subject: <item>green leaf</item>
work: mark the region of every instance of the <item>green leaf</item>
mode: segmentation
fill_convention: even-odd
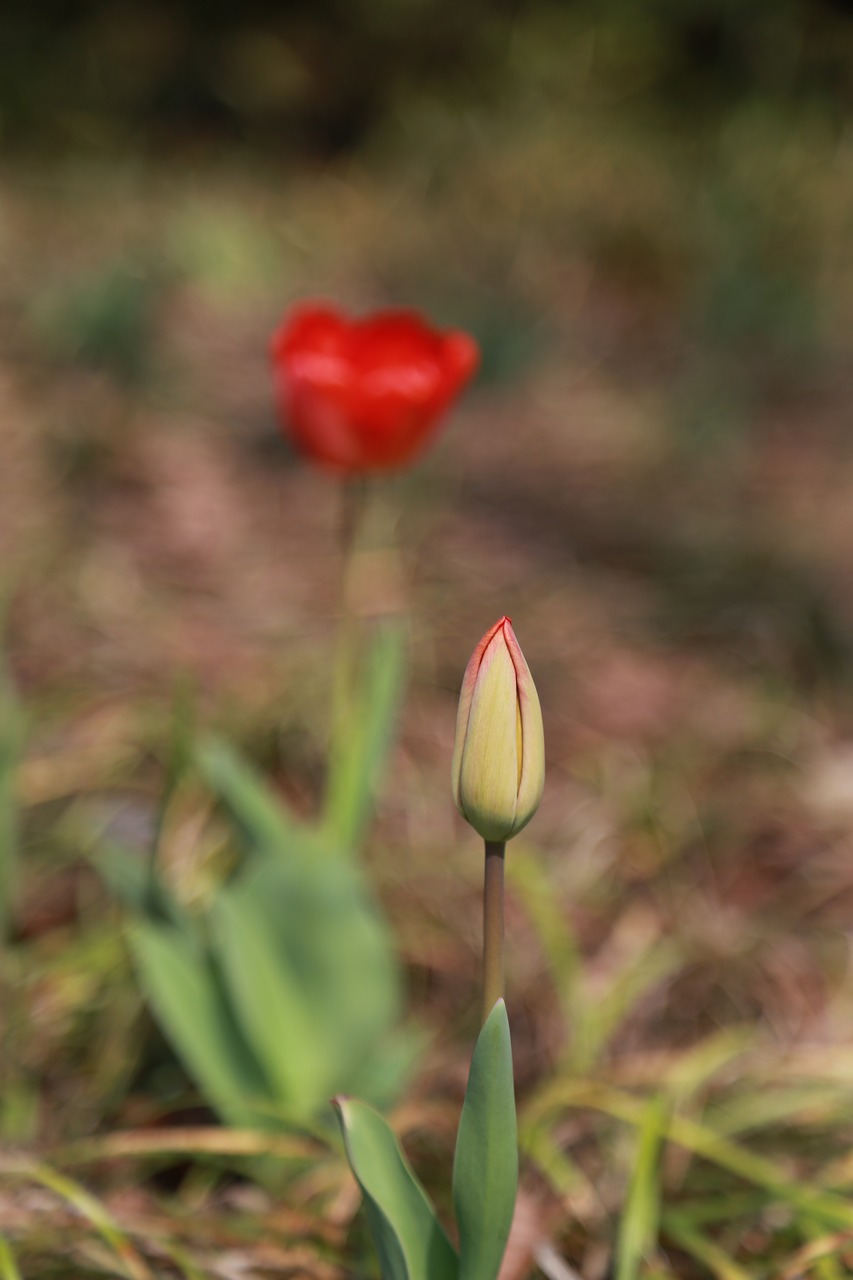
[[[91,861],[117,899],[136,916],[154,923],[171,924],[190,933],[192,929],[192,920],[158,874],[149,854],[141,854],[138,849],[111,842],[103,844],[90,854]]]
[[[616,1280],[638,1280],[644,1259],[656,1244],[660,1212],[659,1161],[666,1133],[666,1100],[654,1096],[646,1106],[641,1124],[626,1205],[621,1221],[616,1249]]]
[[[351,707],[342,719],[331,751],[325,810],[325,827],[335,846],[348,851],[358,846],[373,810],[374,798],[391,743],[403,685],[405,662],[404,630],[400,623],[386,623],[376,635],[367,659],[365,677]]]
[[[364,1103],[351,1099],[337,1098],[335,1103],[350,1165],[363,1193],[370,1230],[379,1256],[383,1280],[456,1280],[458,1265],[457,1256],[437,1218],[429,1199],[406,1159],[393,1132],[380,1115]]]
[[[19,1269],[14,1255],[8,1243],[4,1237],[0,1237],[0,1280],[21,1280],[21,1273]]]
[[[692,1256],[718,1280],[753,1280],[753,1273],[742,1267],[733,1259],[715,1242],[694,1228],[685,1215],[667,1213],[664,1223],[666,1232],[676,1245]]]
[[[188,677],[181,675],[176,684],[173,698],[171,732],[168,747],[165,782],[159,802],[154,835],[150,845],[155,854],[160,848],[169,810],[193,764],[195,735],[195,704],[192,686]]]
[[[235,1016],[273,1084],[276,1098],[299,1117],[310,1113],[329,1097],[329,1071],[334,1071],[311,1019],[310,993],[290,966],[281,962],[280,950],[265,914],[244,893],[221,890],[213,909],[212,922],[217,953],[221,958]]]
[[[513,857],[508,861],[507,874],[514,895],[520,897],[551,971],[550,976],[566,1025],[573,1028],[573,1037],[577,1034],[575,1023],[582,1000],[580,985],[583,969],[579,948],[566,919],[567,913],[545,865],[526,849],[517,857],[514,849]]]
[[[262,1113],[251,1103],[271,1097],[270,1086],[257,1062],[249,1050],[236,1023],[211,960],[202,947],[189,936],[172,927],[146,922],[132,926],[129,937],[142,988],[160,1023],[189,1072],[218,1111],[235,1125],[256,1125]]]
[[[371,1102],[389,1096],[387,1074],[388,1039],[397,1023],[402,1005],[401,980],[390,933],[356,867],[336,859],[292,863],[279,859],[253,863],[222,893],[216,944],[221,955],[235,1015],[256,1055],[279,1081],[294,1073],[285,1100],[293,1106],[299,1097],[308,1111],[325,1102],[329,1095],[367,1085]],[[294,1057],[288,1068],[281,1061],[286,1054]]]
[[[498,1000],[484,1024],[475,1046],[457,1139],[453,1173],[453,1196],[460,1241],[460,1261],[459,1280],[496,1280],[511,1227],[517,1191],[518,1153],[511,1042],[504,1000]]]
[[[295,818],[288,810],[284,803],[241,756],[221,739],[211,739],[199,747],[196,758],[203,778],[224,804],[252,850],[260,853],[278,855],[286,850],[289,858],[300,856],[307,858],[328,855],[329,849],[309,827]]]

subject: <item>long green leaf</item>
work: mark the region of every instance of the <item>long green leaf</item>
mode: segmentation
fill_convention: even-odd
[[[141,921],[131,928],[129,938],[142,987],[160,1023],[188,1070],[217,1110],[234,1125],[258,1124],[259,1112],[251,1103],[272,1097],[270,1086],[235,1023],[209,956],[192,938],[171,927]]]
[[[517,1191],[518,1169],[518,1149],[511,1044],[505,1004],[499,999],[484,1024],[475,1046],[457,1139],[453,1173],[453,1195],[460,1240],[460,1280],[496,1280],[511,1227]]]
[[[170,924],[192,934],[192,920],[172,893],[165,881],[152,871],[152,864],[136,849],[111,841],[103,843],[90,854],[91,861],[117,899],[138,919],[161,924]]]
[[[339,1098],[335,1102],[350,1166],[363,1192],[370,1230],[379,1256],[383,1280],[456,1280],[458,1265],[457,1256],[437,1218],[427,1195],[407,1161],[392,1130],[378,1113],[361,1101]]]
[[[389,1036],[398,1023],[402,1002],[400,974],[388,928],[377,909],[356,866],[336,858],[307,862],[268,859],[252,863],[222,894],[243,922],[237,930],[242,935],[254,928],[265,936],[265,946],[247,945],[242,957],[223,928],[217,935],[235,1014],[256,1054],[265,1062],[285,1052],[300,1055],[296,1069],[311,1087],[304,1097],[323,1105],[331,1094],[365,1089],[369,1101],[377,1102],[398,1090],[388,1086]],[[253,963],[265,966],[264,989],[271,993],[276,983],[283,989],[264,1012],[263,1003],[246,991]],[[284,1005],[289,1002],[294,1006],[294,1019],[286,1018]],[[277,1049],[268,1042],[271,1033],[280,1037]]]
[[[331,751],[325,810],[325,828],[333,844],[344,850],[352,850],[359,844],[372,812],[375,795],[391,742],[403,685],[405,662],[404,630],[400,622],[388,622],[377,633],[367,659],[363,686],[357,690],[352,706],[341,719]]]
[[[281,962],[280,950],[264,916],[244,894],[222,889],[214,906],[212,921],[217,951],[222,960],[232,1004],[237,1019],[275,1087],[276,1096],[288,1110],[305,1116],[329,1097],[329,1063],[311,1017],[310,992],[288,964]]]
[[[285,851],[290,859],[299,856],[310,858],[327,854],[329,850],[314,831],[291,814],[281,798],[263,781],[258,773],[231,747],[221,739],[210,739],[199,747],[196,757],[200,771],[207,784],[220,799],[243,834],[252,851],[280,856]]]

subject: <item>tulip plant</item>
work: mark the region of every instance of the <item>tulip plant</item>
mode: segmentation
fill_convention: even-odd
[[[452,773],[454,799],[463,815],[485,841],[483,984],[484,1021],[474,1051],[457,1135],[452,1184],[459,1248],[450,1242],[427,1195],[386,1122],[368,1104],[342,1097],[335,1104],[350,1165],[362,1191],[369,1228],[379,1257],[382,1280],[496,1280],[509,1236],[517,1193],[518,1155],[511,1043],[503,990],[503,864],[506,842],[526,825],[538,807],[544,784],[544,742],[541,710],[533,680],[508,618],[504,617],[482,638],[467,666],[460,699]]]
[[[125,848],[101,847],[99,866],[130,914],[129,943],[144,994],[159,1024],[210,1105],[230,1124],[275,1127],[313,1124],[326,1111],[329,1095],[353,1089],[381,1105],[395,1098],[420,1039],[401,1028],[402,982],[390,934],[355,856],[370,817],[403,683],[403,630],[399,617],[362,617],[352,594],[344,599],[342,660],[322,811],[314,822],[299,820],[228,745],[216,741],[187,753],[241,835],[243,850],[234,872],[206,905],[192,909],[180,901],[164,876],[156,845],[147,863]],[[344,557],[351,561],[360,553],[352,517],[366,477],[408,466],[424,448],[478,364],[475,340],[462,332],[439,332],[413,312],[394,311],[353,320],[325,303],[296,307],[273,336],[271,355],[283,429],[300,454],[345,482]],[[357,578],[351,562],[343,579]]]
[[[544,742],[541,710],[536,689],[509,619],[503,616],[485,636],[475,650],[464,675],[460,699],[452,771],[453,796],[459,811],[485,841],[484,936],[484,1017],[503,993],[503,872],[506,841],[526,826],[539,806],[544,783]]]

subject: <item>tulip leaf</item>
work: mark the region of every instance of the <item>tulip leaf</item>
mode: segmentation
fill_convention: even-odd
[[[459,1233],[459,1280],[496,1280],[510,1231],[517,1192],[518,1164],[517,1132],[510,1033],[504,1001],[498,1000],[483,1026],[475,1046],[457,1138],[453,1174],[453,1197]]]
[[[244,893],[223,891],[219,894],[213,908],[212,921],[217,954],[221,959],[234,1012],[247,1040],[266,1069],[285,1112],[292,1109],[297,1115],[310,1114],[328,1095],[328,1063],[312,1023],[305,992],[289,966],[282,964],[274,933],[270,929],[268,917]]]
[[[359,868],[334,845],[328,832],[296,821],[249,765],[223,743],[208,742],[197,756],[201,770],[247,838],[248,855],[204,911],[186,911],[157,871],[156,860],[110,843],[94,855],[102,874],[133,916],[130,944],[142,989],[158,1022],[197,1085],[224,1118],[234,1124],[274,1125],[304,1121],[317,1114],[332,1093],[359,1089],[371,1102],[382,1103],[396,1095],[419,1041],[401,1034],[402,983],[391,934]]]
[[[404,629],[399,623],[386,623],[378,631],[367,657],[363,686],[356,690],[352,705],[342,717],[331,753],[326,802],[325,826],[332,843],[344,850],[354,849],[361,839],[371,815],[375,795],[390,745],[403,685],[405,662]]]
[[[362,1191],[371,1235],[379,1255],[382,1280],[456,1280],[458,1263],[457,1256],[438,1220],[428,1196],[408,1163],[392,1130],[378,1113],[361,1101],[339,1098],[335,1103],[351,1169]]]
[[[197,750],[196,758],[203,778],[223,803],[253,852],[278,856],[286,852],[289,859],[302,855],[306,859],[327,852],[317,833],[292,815],[280,797],[264,783],[256,771],[229,745],[220,739],[210,739]]]
[[[289,863],[280,859],[252,863],[221,894],[214,910],[216,951],[221,954],[235,1015],[254,1051],[276,1076],[282,1102],[310,1110],[325,1102],[330,1094],[372,1080],[371,1063],[384,1056],[384,1041],[398,1019],[402,1002],[400,978],[391,937],[356,867],[338,860]],[[379,1101],[388,1089],[371,1090],[369,1099]]]
[[[137,849],[111,840],[92,853],[91,860],[115,896],[136,916],[154,923],[171,924],[192,934],[193,930],[192,920],[157,873],[156,867],[149,856],[142,856]]]
[[[166,925],[145,922],[134,925],[128,936],[143,990],[176,1051],[213,1105],[234,1125],[253,1125],[259,1123],[259,1114],[251,1102],[270,1096],[270,1087],[257,1060],[250,1053],[235,1022],[211,958],[190,935]]]

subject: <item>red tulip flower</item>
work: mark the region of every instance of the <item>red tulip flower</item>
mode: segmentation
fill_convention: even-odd
[[[325,304],[307,304],[293,310],[272,338],[272,358],[284,428],[302,454],[328,467],[349,474],[396,469],[407,465],[420,453],[437,428],[446,411],[476,371],[480,356],[474,339],[462,331],[439,332],[413,311],[384,311],[356,320]]]

